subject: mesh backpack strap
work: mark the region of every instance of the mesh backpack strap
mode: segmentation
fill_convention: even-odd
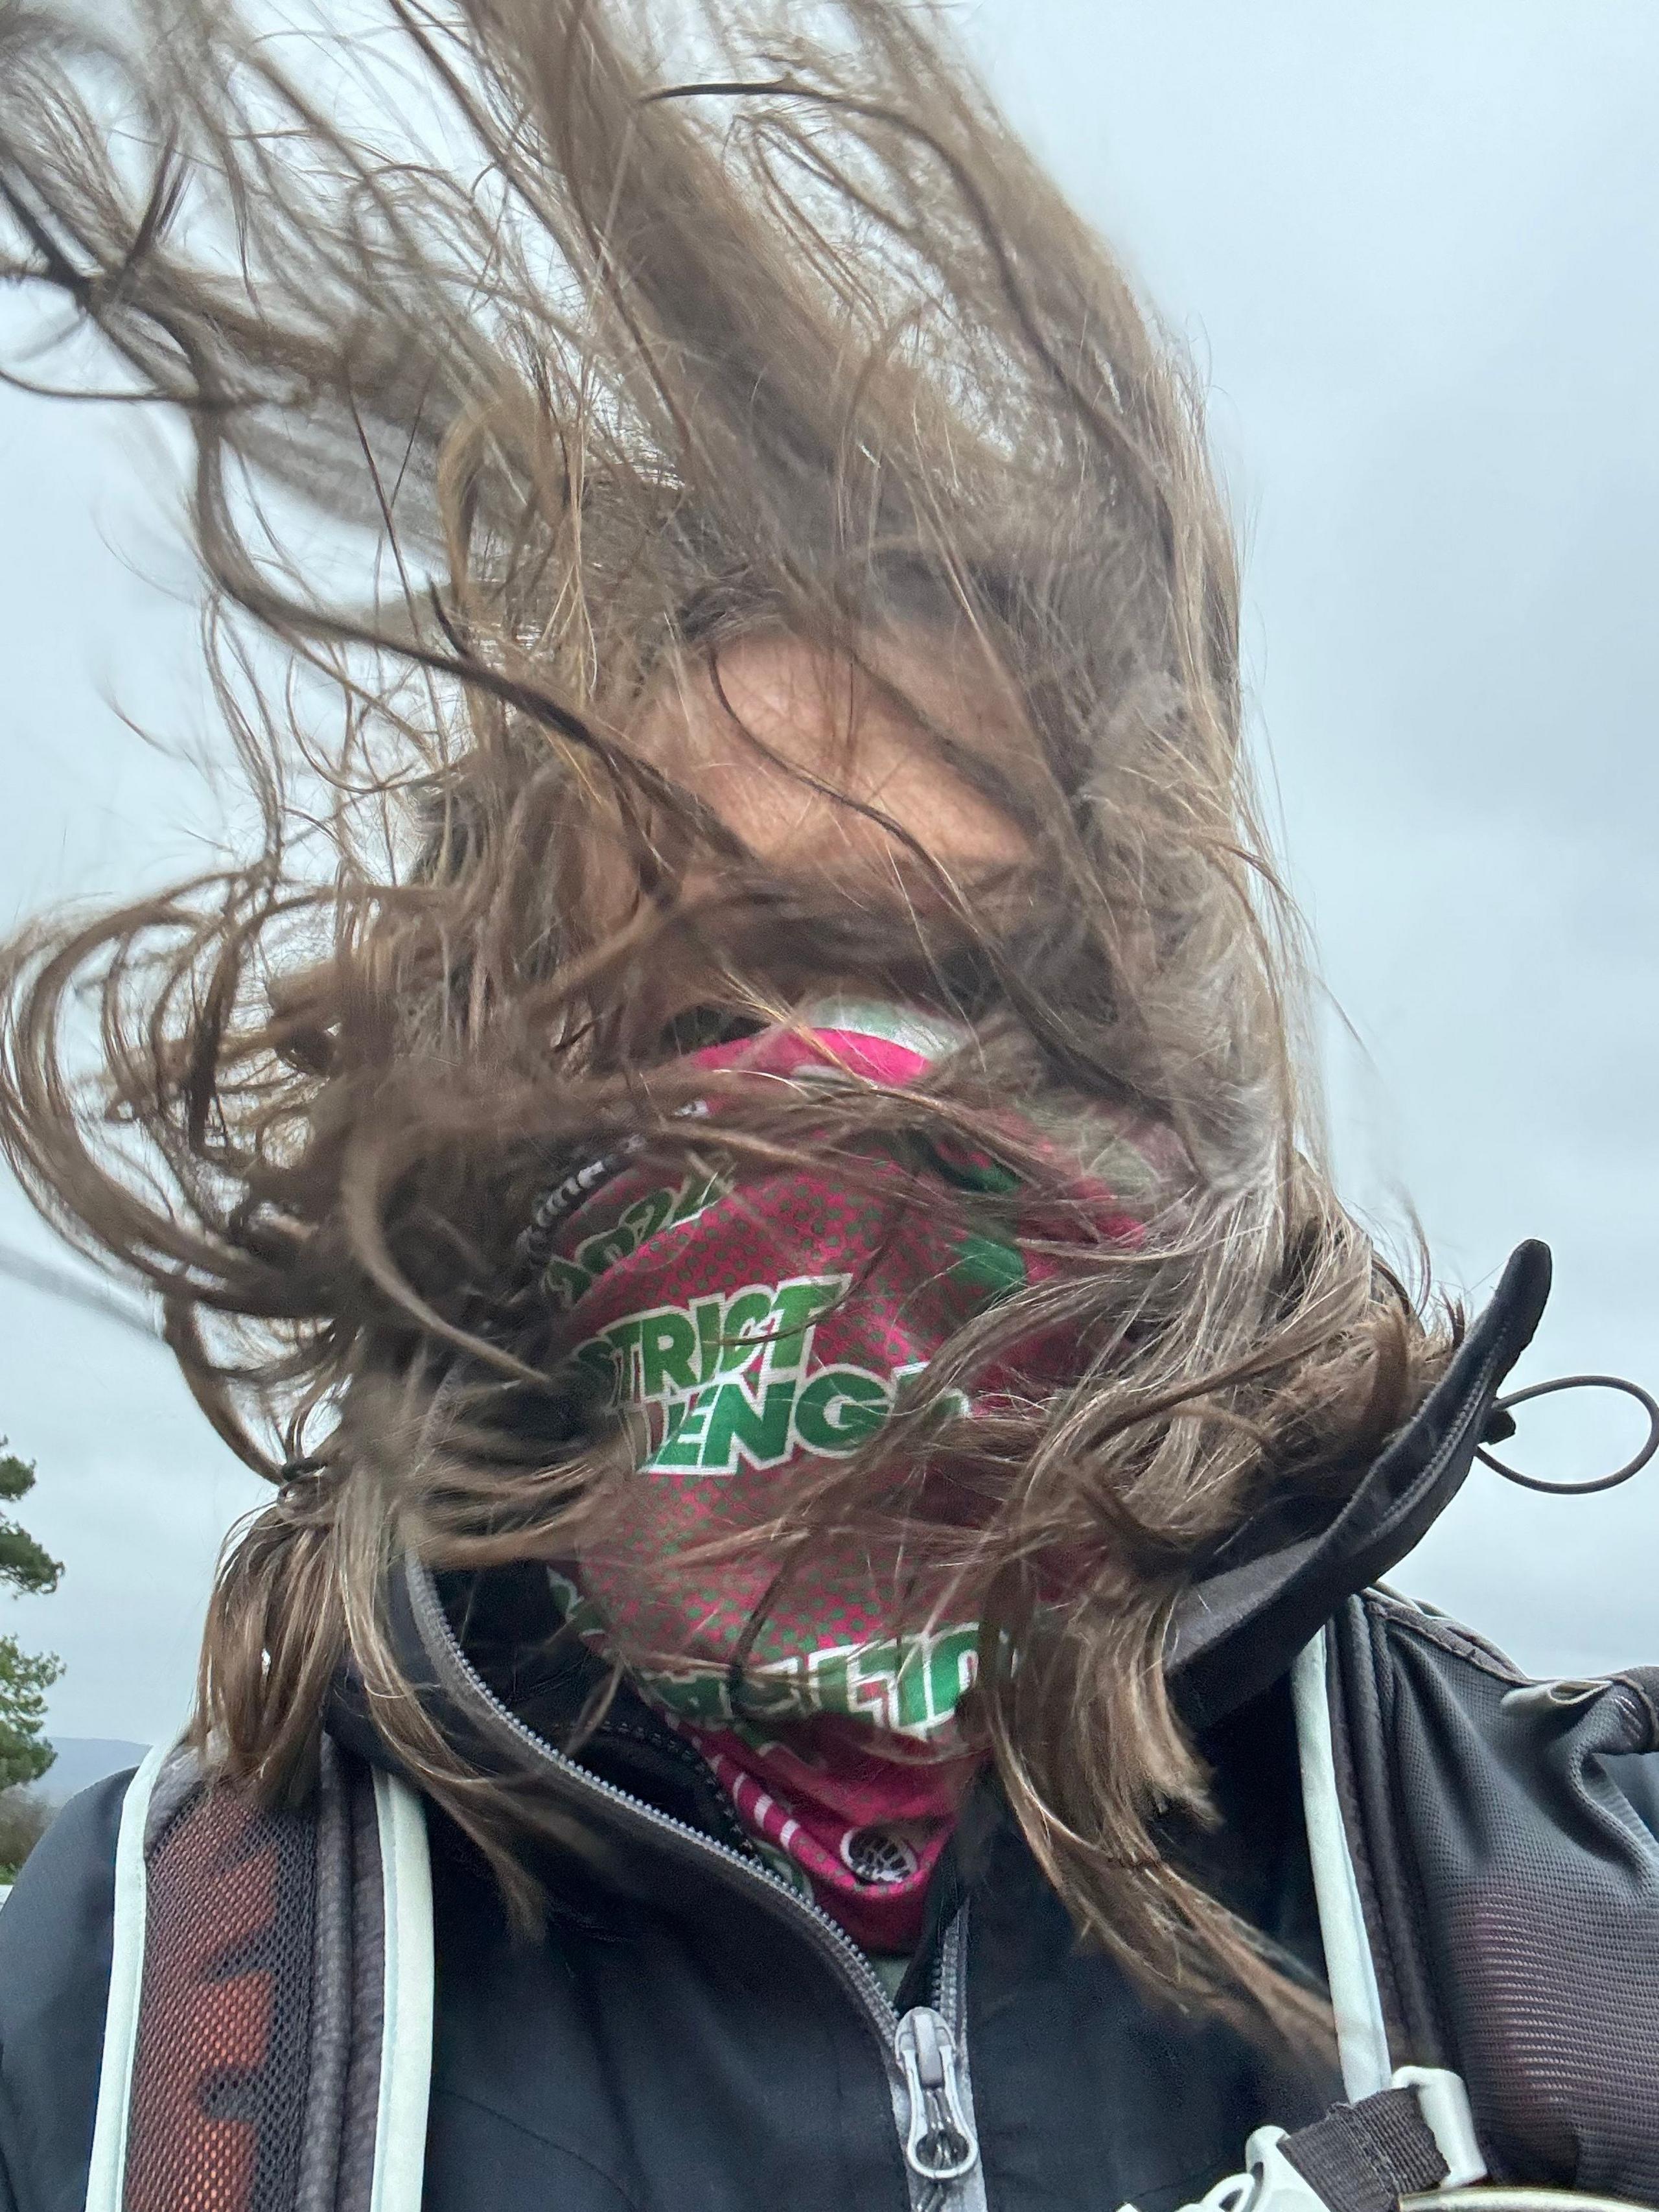
[[[411,2051],[430,2043],[430,1908],[419,1802],[400,1785],[370,1773],[325,1740],[319,1790],[305,1808],[276,1810],[204,1771],[184,1747],[147,1762],[130,1790],[118,1847],[114,1962],[87,2212],[417,2212],[426,2083],[421,2082],[414,2194],[409,2192],[407,2143],[389,2158],[379,2133],[389,2117],[405,2130],[413,2110]]]
[[[243,1791],[196,1777],[164,1818],[152,1820],[153,1838],[147,1851],[146,1955],[132,2068],[124,2212],[175,2212],[211,2203],[228,2212],[294,2212],[311,2069],[318,1821],[310,1813],[269,1811]]]

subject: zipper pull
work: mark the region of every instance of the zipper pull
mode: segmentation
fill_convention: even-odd
[[[895,2050],[908,2092],[909,2118],[904,2148],[907,2164],[916,2175],[933,2184],[952,2183],[970,2172],[978,2161],[979,2148],[960,2100],[956,2043],[944,2018],[933,2008],[921,2005],[906,2013],[899,2021],[895,2037]]]

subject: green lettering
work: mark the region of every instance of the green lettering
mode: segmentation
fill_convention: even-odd
[[[914,1391],[905,1387],[927,1372],[929,1362],[918,1360],[895,1369],[892,1376],[895,1407],[914,1412],[917,1399],[922,1395],[920,1386]],[[971,1417],[972,1408],[967,1395],[958,1388],[949,1389],[940,1393],[932,1410],[935,1419],[941,1422]]]
[[[647,1401],[666,1395],[669,1390],[690,1392],[696,1384],[695,1368],[696,1334],[689,1315],[677,1308],[664,1308],[641,1317],[641,1397]]]
[[[630,1256],[636,1248],[637,1239],[628,1228],[617,1225],[586,1238],[576,1249],[575,1259],[592,1278],[596,1278],[615,1264]]]
[[[644,1243],[665,1224],[671,1212],[675,1194],[671,1188],[659,1188],[632,1203],[619,1217],[621,1223],[633,1233],[637,1245]]]
[[[1024,1287],[1028,1276],[1024,1255],[1017,1245],[969,1232],[961,1237],[957,1246],[957,1258],[951,1271],[951,1280],[987,1306]]]
[[[673,1674],[653,1670],[642,1672],[641,1680],[665,1707],[685,1720],[714,1723],[730,1719],[730,1700],[723,1674],[714,1671]]]
[[[917,1139],[917,1147],[924,1163],[930,1165],[946,1182],[961,1191],[998,1194],[1007,1194],[1019,1188],[1019,1178],[1010,1170],[985,1152],[966,1147],[949,1137],[942,1141],[922,1138]]]
[[[924,1641],[915,1640],[895,1649],[894,1705],[898,1729],[910,1731],[925,1729],[936,1717],[931,1703],[930,1656]]]
[[[833,1455],[850,1453],[880,1428],[890,1410],[888,1389],[879,1379],[854,1368],[831,1368],[820,1372],[799,1395],[795,1406],[795,1429],[801,1440],[813,1451]]]
[[[718,1376],[723,1325],[724,1300],[718,1297],[695,1300],[691,1310],[696,1329],[698,1350],[698,1379],[700,1383],[708,1383]]]
[[[755,1355],[757,1338],[771,1316],[774,1294],[766,1287],[750,1287],[733,1295],[726,1306],[720,1334],[722,1341],[718,1364],[720,1373],[744,1368]]]
[[[896,1729],[900,1726],[900,1680],[903,1655],[900,1646],[890,1639],[849,1652],[845,1663],[845,1685],[842,1694],[848,1713],[868,1712],[877,1716],[883,1729]]]
[[[973,1680],[977,1630],[966,1626],[945,1631],[936,1638],[885,1640],[848,1655],[845,1686],[836,1678],[847,1711],[871,1711],[878,1713],[884,1728],[912,1735],[926,1735],[954,1711],[961,1696]]]
[[[617,1357],[614,1348],[602,1336],[590,1340],[580,1346],[572,1357],[572,1366],[586,1371],[613,1399],[621,1394]]]
[[[973,1683],[977,1670],[977,1628],[964,1627],[945,1632],[933,1641],[925,1658],[927,1688],[926,1720],[932,1723],[953,1712],[958,1701]]]
[[[736,1471],[739,1455],[755,1467],[775,1466],[787,1455],[796,1387],[793,1380],[767,1382],[761,1403],[757,1407],[744,1380],[735,1378],[720,1383],[710,1410],[700,1465],[706,1474],[729,1474]]]
[[[715,1170],[690,1176],[676,1190],[672,1208],[668,1217],[668,1225],[675,1225],[690,1220],[725,1194],[725,1178]]]
[[[811,1662],[811,1704],[823,1711],[851,1716],[857,1711],[852,1690],[853,1659],[858,1656],[844,1649],[836,1649],[812,1656]]]
[[[704,1427],[708,1419],[710,1393],[700,1390],[680,1406],[671,1408],[666,1434],[654,1452],[643,1463],[645,1469],[696,1469],[700,1466]]]
[[[805,1364],[812,1326],[817,1317],[844,1295],[851,1279],[845,1275],[831,1277],[799,1279],[785,1282],[778,1287],[771,1309],[771,1348],[768,1359],[769,1373],[799,1373]]]
[[[636,1399],[640,1395],[637,1370],[640,1342],[644,1316],[636,1316],[622,1320],[602,1333],[601,1341],[610,1346],[616,1362],[618,1395],[624,1401]]]
[[[567,1311],[590,1286],[592,1278],[586,1270],[560,1256],[554,1256],[548,1261],[542,1273],[541,1283],[544,1291]]]

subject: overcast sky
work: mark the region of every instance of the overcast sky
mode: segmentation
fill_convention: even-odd
[[[1659,786],[1652,678],[1659,559],[1659,12],[1651,0],[984,0],[965,17],[1003,95],[1091,218],[1121,244],[1206,367],[1218,442],[1249,541],[1249,664],[1259,735],[1272,763],[1293,880],[1312,918],[1332,995],[1356,1032],[1332,1070],[1345,1187],[1365,1206],[1417,1206],[1445,1282],[1479,1298],[1516,1241],[1540,1234],[1555,1248],[1558,1289],[1522,1379],[1607,1368],[1659,1385],[1659,1194],[1650,1132],[1659,987]],[[173,732],[202,726],[188,580],[137,422],[0,395],[0,920],[62,895],[106,896],[197,863],[219,817],[193,774],[135,738],[109,702]],[[69,1568],[59,1595],[9,1607],[3,1624],[70,1662],[52,1705],[58,1732],[149,1739],[183,1714],[214,1550],[232,1516],[258,1498],[188,1403],[165,1357],[114,1326],[0,1279],[0,1430],[42,1470],[30,1521]],[[1396,1582],[1471,1619],[1540,1673],[1658,1658],[1659,1468],[1644,1483],[1585,1502],[1527,1497],[1480,1471]],[[1572,1400],[1528,1428],[1528,1465],[1562,1474],[1624,1456],[1632,1428],[1613,1406]],[[15,1193],[0,1192],[0,1237],[51,1251]]]

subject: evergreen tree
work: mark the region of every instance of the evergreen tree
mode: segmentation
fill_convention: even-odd
[[[0,1791],[40,1779],[56,1756],[44,1735],[46,1693],[62,1673],[62,1662],[52,1654],[28,1654],[10,1635],[0,1634]],[[16,1521],[0,1511],[0,1586],[17,1594],[46,1594],[56,1589],[63,1569]],[[15,1503],[34,1486],[35,1467],[5,1451],[0,1438],[0,1502]]]

